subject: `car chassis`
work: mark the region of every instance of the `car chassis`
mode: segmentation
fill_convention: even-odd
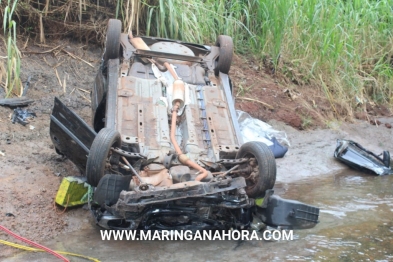
[[[260,142],[249,142],[243,144],[232,97],[232,88],[228,74],[232,58],[233,48],[232,38],[225,36],[219,36],[214,46],[201,45],[166,39],[150,37],[137,37],[121,33],[121,24],[119,20],[110,19],[108,25],[105,51],[92,91],[93,129],[56,97],[51,118],[50,135],[57,152],[69,158],[87,178],[87,182],[96,188],[90,205],[98,225],[108,229],[126,229],[161,230],[166,229],[209,230],[213,229],[248,228],[255,217],[271,226],[290,228],[312,228],[318,221],[319,209],[296,201],[282,199],[272,194],[276,176],[276,166],[274,156],[268,147]]]

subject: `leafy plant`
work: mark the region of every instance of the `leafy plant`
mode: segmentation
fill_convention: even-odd
[[[12,18],[18,1],[14,0],[11,4],[11,0],[7,0],[7,5],[4,10],[3,28],[4,32],[5,39],[4,40],[6,48],[7,54],[7,58],[5,71],[5,84],[6,98],[15,93],[20,96],[22,92],[22,84],[20,78],[20,67],[21,63],[20,58],[20,52],[16,44],[16,22]],[[0,0],[0,5],[2,1]]]

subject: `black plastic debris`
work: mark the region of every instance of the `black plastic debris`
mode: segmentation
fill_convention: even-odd
[[[17,107],[22,106],[26,106],[34,102],[34,100],[27,97],[26,96],[28,90],[30,85],[31,77],[32,76],[29,76],[25,84],[22,95],[21,97],[17,97],[11,98],[0,99],[0,106]]]
[[[320,211],[319,208],[297,201],[293,200],[284,199],[274,194],[274,190],[267,190],[264,198],[262,204],[256,203],[256,214],[259,219],[264,223],[269,226],[275,227],[279,227],[283,229],[305,229],[314,227],[319,222],[318,220]]]
[[[35,101],[26,97],[14,97],[16,98],[12,98],[0,99],[0,106],[16,107],[21,106],[26,106],[34,102]]]
[[[19,108],[14,109],[14,111],[11,117],[11,120],[13,124],[18,123],[22,124],[24,126],[28,124],[29,124],[29,120],[30,120],[35,117],[36,117],[36,114],[30,110],[26,109],[22,109],[18,107]]]
[[[367,150],[357,143],[353,141],[349,140],[342,140],[338,139],[337,142],[337,147],[334,153],[334,157],[345,164],[354,169],[361,171],[374,173],[378,175],[389,175],[393,174],[393,170],[390,166],[390,155],[389,151],[385,151],[381,154],[383,158]]]
[[[8,217],[15,217],[15,215],[11,213],[6,213],[5,215]]]

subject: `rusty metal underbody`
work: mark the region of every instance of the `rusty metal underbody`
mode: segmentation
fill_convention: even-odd
[[[172,111],[172,102],[180,96],[174,88],[175,79],[170,70],[161,71],[151,63],[146,63],[146,57],[153,58],[157,56],[161,63],[170,61],[179,79],[184,83],[184,88],[181,108],[177,111],[177,117],[175,139],[181,150],[190,160],[200,165],[204,163],[215,163],[222,159],[235,159],[241,143],[240,133],[237,126],[232,120],[234,116],[234,106],[230,92],[228,79],[216,76],[202,67],[201,60],[209,68],[213,67],[213,58],[218,55],[215,46],[208,52],[198,54],[198,50],[194,51],[184,45],[174,42],[156,42],[150,45],[148,50],[136,50],[130,43],[126,35],[122,34],[121,41],[123,48],[123,59],[110,60],[108,64],[108,99],[111,103],[107,105],[106,126],[114,128],[120,132],[121,136],[122,147],[125,151],[138,153],[161,164],[161,172],[145,173],[143,181],[135,178],[131,181],[130,188],[136,188],[140,183],[148,181],[154,181],[154,186],[170,185],[179,182],[172,178],[180,175],[176,168],[171,167],[181,166],[181,162],[176,155],[176,151],[170,137],[171,125],[171,115],[176,113]],[[189,173],[194,180],[197,169],[191,169],[182,173]],[[210,172],[206,181],[212,178]]]
[[[165,156],[174,149],[171,144],[170,137],[169,114],[162,88],[160,81],[152,79],[143,79],[132,76],[127,76],[120,79],[120,87],[117,91],[118,95],[117,118],[116,129],[120,131],[123,144],[128,145],[132,152],[139,152],[149,158],[157,158],[158,162],[163,161]],[[186,86],[190,100],[179,117],[176,133],[176,137],[179,145],[194,161],[202,160],[215,162],[222,158],[234,158],[239,148],[239,144],[231,126],[226,102],[223,97],[223,92],[215,87],[190,85]]]

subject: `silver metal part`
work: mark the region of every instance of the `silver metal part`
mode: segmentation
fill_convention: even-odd
[[[128,161],[124,156],[120,157],[122,158],[124,162],[125,162],[132,172],[132,174],[133,172],[135,176],[136,175],[141,182],[142,183],[143,183],[143,179],[141,178],[137,172]]]
[[[218,176],[225,176],[239,167],[239,165],[237,165],[233,167],[225,172],[221,175]]]

